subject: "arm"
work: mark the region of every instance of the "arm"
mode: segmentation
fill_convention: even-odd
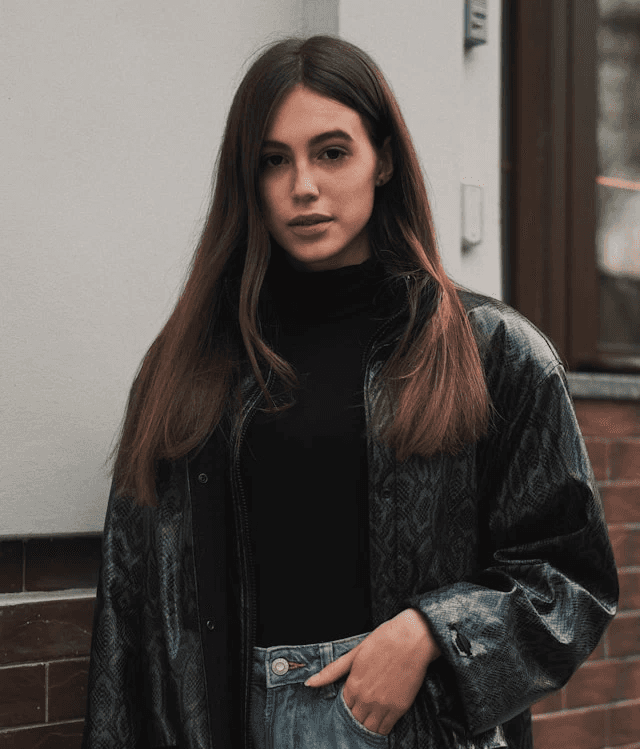
[[[420,595],[403,602],[424,614],[443,657],[435,664],[455,680],[467,729],[474,735],[509,720],[543,697],[563,686],[596,646],[616,610],[618,595],[617,575],[602,508],[561,365],[547,373],[528,398],[519,398],[500,435],[486,443],[480,514],[482,569],[468,580]]]
[[[142,704],[138,703],[142,692],[138,666],[140,656],[139,609],[142,593],[142,511],[132,500],[116,497],[112,485],[106,517],[102,545],[102,560],[95,604],[88,689],[87,707],[82,749],[134,749],[139,743]]]

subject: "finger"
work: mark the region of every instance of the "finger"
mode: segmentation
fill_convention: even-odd
[[[354,657],[353,650],[349,652],[330,663],[320,671],[308,679],[305,683],[305,685],[313,687],[323,686],[337,680],[349,671]]]
[[[335,681],[350,671],[352,663],[355,657],[355,653],[356,647],[350,651],[327,665],[320,671],[312,676],[303,683],[307,686],[317,687],[326,685]]]
[[[389,735],[394,727],[398,720],[402,717],[403,713],[398,714],[397,712],[388,711],[385,716],[376,730],[376,732],[385,735]]]
[[[354,718],[365,727],[369,730],[382,735],[389,735],[393,727],[402,714],[395,711],[387,711],[381,714],[380,710],[369,710],[355,700],[351,707],[345,698],[347,705]]]

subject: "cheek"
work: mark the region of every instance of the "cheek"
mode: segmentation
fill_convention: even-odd
[[[268,222],[272,221],[274,217],[278,212],[278,203],[277,192],[273,183],[273,181],[263,181],[260,188],[260,192],[263,214],[265,218]]]
[[[356,198],[365,201],[373,196],[375,185],[375,174],[371,165],[367,163],[342,174],[336,181],[341,192],[348,193],[352,198]]]
[[[375,186],[374,180],[370,173],[363,170],[359,175],[351,175],[350,178],[341,183],[339,190],[340,203],[351,213],[358,214],[371,211],[374,202]]]

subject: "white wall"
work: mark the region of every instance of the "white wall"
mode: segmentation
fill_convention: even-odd
[[[483,207],[483,238],[481,243],[461,253],[459,274],[456,280],[464,285],[496,298],[503,299],[501,250],[502,238],[500,208],[501,174],[501,6],[501,0],[488,0],[488,42],[465,51],[463,62],[461,117],[459,124],[461,149],[460,158],[460,182],[482,187]]]
[[[109,486],[103,463],[120,421],[131,381],[142,357],[172,309],[207,207],[211,174],[229,104],[244,71],[243,64],[261,45],[287,33],[335,32],[367,49],[378,61],[397,94],[426,171],[445,265],[454,279],[497,297],[500,293],[499,250],[499,0],[489,0],[491,21],[489,44],[464,55],[462,41],[462,2],[405,0],[284,0],[228,2],[148,0],[94,0],[90,3],[73,0],[4,0],[0,14],[1,77],[6,91],[0,111],[0,156],[7,188],[0,195],[2,271],[0,278],[0,448],[3,458],[0,486],[0,538],[101,531]],[[485,185],[485,240],[466,258],[460,252],[460,180]]]
[[[464,0],[407,0],[391,3],[386,0],[340,0],[339,30],[342,37],[359,45],[373,56],[393,88],[421,159],[438,234],[440,251],[447,271],[456,281],[483,293],[501,298],[500,177],[500,106],[501,0],[488,0],[488,43],[464,52]],[[461,182],[482,186],[484,210],[483,242],[463,254],[461,248]]]
[[[0,142],[4,190],[0,200],[1,226],[0,447],[3,457],[0,484],[0,535],[7,537],[101,531],[109,485],[102,465],[120,419],[132,378],[142,357],[171,310],[207,207],[212,168],[232,95],[243,74],[242,65],[257,47],[277,36],[298,31],[304,21],[302,0],[224,2],[151,0],[28,0],[3,0],[0,37],[3,91],[0,113]]]

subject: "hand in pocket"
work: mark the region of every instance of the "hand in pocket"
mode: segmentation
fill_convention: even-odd
[[[407,609],[377,628],[353,649],[328,665],[304,683],[308,686],[317,687],[331,683],[349,673],[343,688],[344,701],[354,718],[371,732],[386,736],[390,733],[394,725],[411,706],[424,680],[429,663],[439,656],[440,652],[422,615],[414,609]]]

